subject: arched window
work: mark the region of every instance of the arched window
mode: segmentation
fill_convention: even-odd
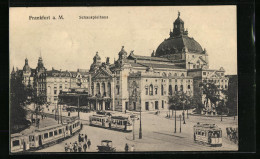
[[[110,98],[111,94],[111,83],[109,81],[108,86],[108,95]]]
[[[180,91],[183,91],[183,85],[180,86]]]
[[[96,88],[96,92],[97,94],[101,94],[100,91],[100,85],[101,84],[97,83]]]
[[[172,85],[169,85],[169,95],[172,95]]]
[[[170,73],[167,75],[170,77],[173,75]]]
[[[175,90],[177,93],[178,89],[178,86],[176,84],[175,86]]]
[[[190,85],[188,85],[188,89],[190,89]]]
[[[163,97],[164,93],[164,88],[162,84],[161,86],[161,94]]]
[[[178,76],[176,72],[174,75],[174,76]]]
[[[148,85],[146,85],[145,88],[145,95],[148,95]]]
[[[104,96],[106,96],[106,92],[105,83],[103,81],[102,86],[102,92]]]
[[[166,77],[166,73],[164,71],[162,74],[163,77]]]
[[[149,94],[152,95],[153,95],[153,85],[151,84],[149,88]]]

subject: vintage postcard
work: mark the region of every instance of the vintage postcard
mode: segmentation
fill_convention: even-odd
[[[54,152],[72,153],[107,152],[119,152],[192,151],[238,151],[239,142],[238,138],[237,71],[237,29],[236,6],[175,6],[131,7],[26,7],[10,8],[10,54],[10,153],[31,153]]]

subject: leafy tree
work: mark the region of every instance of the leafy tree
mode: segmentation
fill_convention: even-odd
[[[211,104],[211,108],[213,103],[214,104],[216,108],[217,101],[219,100],[218,91],[219,93],[219,91],[216,85],[212,83],[200,83],[200,88],[201,86],[204,95],[205,95],[206,100],[206,104],[207,108],[210,100]]]
[[[10,127],[11,133],[15,133],[20,131],[25,128],[29,126],[30,122],[26,119],[27,113],[26,107],[25,106],[29,103],[31,94],[31,89],[29,88],[24,87],[21,78],[17,77],[13,77],[10,81]]]

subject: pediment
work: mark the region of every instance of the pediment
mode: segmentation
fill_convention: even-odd
[[[202,64],[206,64],[206,60],[205,62],[201,57],[196,57],[192,59],[189,61],[189,62],[193,64],[199,63]]]
[[[213,72],[206,77],[208,78],[221,78],[221,76],[215,71]]]
[[[112,77],[112,73],[109,72],[103,69],[100,69],[94,74],[93,78],[108,78]]]

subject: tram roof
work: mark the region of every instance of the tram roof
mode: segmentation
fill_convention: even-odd
[[[51,129],[55,128],[59,128],[63,126],[61,124],[57,124],[55,125],[54,125],[42,128],[34,130],[37,132],[39,132]]]
[[[194,125],[194,128],[208,129],[211,130],[220,130],[222,129],[217,126],[218,125],[212,124],[196,124],[198,125]]]
[[[14,133],[16,134],[11,134],[11,138],[13,138],[23,136],[21,133]]]
[[[130,117],[120,116],[113,116],[110,118],[115,119],[128,119]]]

